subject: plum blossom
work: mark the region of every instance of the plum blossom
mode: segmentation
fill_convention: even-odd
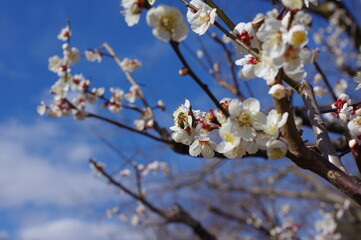
[[[272,62],[272,59],[265,57],[263,57],[259,59],[256,58],[251,55],[246,55],[245,57],[240,59],[235,62],[237,66],[238,65],[243,66],[243,67],[240,74],[243,78],[247,79],[251,79],[256,77],[263,78],[266,80],[268,85],[273,85],[274,83],[275,78],[278,74],[279,68],[275,66]]]
[[[150,108],[146,108],[141,112],[141,116],[140,118],[135,120],[133,123],[135,127],[138,131],[141,131],[145,129],[152,128],[154,123],[153,113],[151,109]]]
[[[282,115],[278,114],[276,110],[272,109],[269,113],[267,117],[266,122],[262,124],[262,130],[264,133],[259,134],[257,137],[256,141],[259,145],[261,149],[265,149],[268,148],[267,145],[268,143],[273,141],[277,139],[279,136],[279,129],[284,126],[286,122],[288,117],[288,113],[287,112]]]
[[[161,109],[163,111],[165,111],[165,105],[163,101],[159,99],[157,102],[157,107]]]
[[[350,118],[350,120],[347,125],[347,126],[350,131],[351,135],[358,139],[358,142],[361,143],[361,139],[358,138],[361,136],[361,109],[357,109],[359,110],[356,110],[354,115]]]
[[[121,2],[121,6],[125,9],[119,13],[124,15],[126,23],[130,27],[138,23],[140,18],[140,14],[145,6],[144,0],[122,0]]]
[[[337,224],[337,223],[331,213],[329,213],[321,212],[322,219],[319,220],[315,222],[315,226],[318,233],[315,237],[316,240],[321,240],[325,239],[332,240],[337,240],[341,239],[341,234],[336,232]]]
[[[121,66],[123,71],[132,72],[140,68],[142,65],[140,61],[136,59],[130,59],[126,58],[121,61]]]
[[[120,171],[120,175],[123,177],[129,177],[131,173],[129,169],[124,169]]]
[[[285,156],[287,152],[287,145],[283,142],[279,140],[275,140],[267,142],[266,146],[267,148],[267,154],[268,158],[272,160],[276,160],[281,158]]]
[[[217,144],[212,141],[206,134],[199,134],[201,135],[197,135],[194,142],[190,145],[189,150],[189,154],[192,156],[196,156],[201,155],[205,158],[213,158],[215,153],[213,152],[216,150],[217,146]]]
[[[64,43],[62,47],[63,49],[64,60],[67,65],[73,65],[78,62],[80,61],[80,57],[78,48],[72,47],[71,49],[68,43]]]
[[[230,116],[227,120],[227,127],[236,137],[233,141],[235,146],[239,143],[238,139],[244,139],[245,141],[249,141],[253,140],[256,136],[256,130],[261,130],[261,123],[265,122],[265,116],[260,110],[260,104],[258,100],[254,98],[247,98],[243,103],[238,100],[234,99],[230,100],[228,111],[229,109]],[[223,139],[227,141],[232,142],[232,138],[227,137],[228,133],[222,131],[225,125],[222,125],[220,132]]]
[[[116,88],[110,88],[111,93],[112,91],[112,96],[107,105],[109,110],[114,113],[120,111],[122,106],[124,94],[124,92],[122,89]]]
[[[58,56],[57,55],[50,57],[48,60],[48,69],[53,72],[56,73],[61,72],[62,70],[62,66],[65,65],[64,61]]]
[[[282,0],[282,4],[286,7],[291,10],[298,10],[302,9],[303,5],[303,1],[301,0]]]
[[[46,113],[47,107],[45,103],[46,102],[41,101],[40,105],[37,107],[37,111],[40,116],[42,116]]]
[[[217,145],[217,151],[227,157],[227,158],[234,159],[242,158],[246,153],[253,154],[257,152],[259,148],[257,144],[253,142],[249,142],[241,140],[240,140],[239,144],[235,146],[230,144],[228,143],[230,142],[222,142]]]
[[[233,31],[233,34],[242,42],[247,46],[251,48],[256,48],[257,46],[255,35],[251,22],[246,23],[242,22],[239,22],[235,27]],[[245,51],[240,45],[234,42],[232,43],[236,46],[236,50],[238,55],[242,55]]]
[[[187,26],[183,21],[182,13],[176,8],[164,5],[160,5],[155,8],[151,8],[147,13],[146,19],[148,24],[149,25],[154,27],[152,32],[155,37],[163,41],[167,42],[172,40],[178,42],[184,40],[187,36],[188,30]]]
[[[193,0],[189,3],[191,4],[197,8],[199,9],[196,11],[190,8],[188,8],[187,17],[188,22],[191,24],[191,29],[196,33],[200,35],[202,35],[211,27],[212,27],[217,18],[216,10],[214,7],[213,9],[205,3],[199,0]]]
[[[300,54],[303,52],[308,50],[296,48],[290,46],[287,49],[284,56],[284,60],[283,69],[287,76],[291,78],[296,81],[303,80],[306,76],[307,75],[305,71],[304,70],[304,65],[305,59],[302,58],[306,55]]]
[[[124,98],[131,103],[134,103],[136,99],[141,97],[142,96],[142,92],[139,86],[137,85],[132,85],[130,88],[129,92],[124,95]]]
[[[193,120],[194,112],[192,112],[190,103],[188,99],[185,99],[185,103],[180,106],[173,114],[174,122],[175,125],[169,128],[173,131],[172,135],[172,139],[177,142],[180,142],[184,144],[189,145],[193,142],[195,135],[195,130],[193,126]]]
[[[281,99],[285,97],[286,95],[287,97],[287,91],[288,91],[286,87],[284,85],[280,84],[276,84],[274,85],[273,85],[270,89],[268,93],[272,95],[274,98]]]
[[[88,50],[84,52],[85,56],[88,61],[93,62],[97,61],[99,64],[102,60],[103,54],[97,50]]]
[[[58,35],[57,37],[59,40],[66,41],[70,38],[71,34],[70,26],[68,25],[66,26],[65,27],[61,29],[61,31]]]
[[[347,122],[350,116],[350,111],[354,108],[351,106],[351,99],[349,99],[349,96],[345,94],[341,94],[338,98],[336,102],[335,102],[331,105],[332,109],[336,109],[336,112],[340,120],[344,122]]]
[[[295,47],[299,47],[301,48],[305,46],[308,42],[307,32],[304,26],[305,25],[295,25],[291,27],[291,28],[285,35],[285,40],[291,45]]]
[[[286,43],[284,35],[287,33],[286,27],[282,23],[281,21],[273,18],[267,18],[261,26],[256,34],[258,39],[263,42],[262,47],[263,51],[261,56],[271,59],[273,64],[278,67],[281,67],[283,63],[283,56],[286,50]]]

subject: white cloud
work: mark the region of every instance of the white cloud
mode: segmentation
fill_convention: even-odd
[[[50,222],[42,225],[27,227],[22,230],[20,234],[20,239],[23,240],[75,240],[83,239],[90,240],[105,240],[103,239],[112,240],[120,239],[125,240],[139,240],[144,239],[144,235],[131,229],[126,227],[119,224],[107,223],[98,223],[88,222],[76,219],[61,219]]]
[[[0,230],[0,240],[4,240],[9,239],[9,235],[6,231],[2,230]]]
[[[57,124],[42,120],[31,125],[27,125],[14,121],[10,121],[0,125],[0,144],[1,148],[0,155],[0,208],[15,207],[22,207],[29,203],[38,206],[44,205],[61,206],[74,206],[82,202],[89,203],[98,201],[104,202],[109,195],[109,191],[104,184],[95,178],[86,164],[77,162],[71,162],[76,158],[83,158],[87,159],[92,153],[92,146],[87,145],[86,141],[77,141],[77,139],[57,140],[59,138],[63,137]]]

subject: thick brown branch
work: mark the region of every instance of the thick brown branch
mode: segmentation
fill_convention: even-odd
[[[324,157],[330,161],[334,165],[344,171],[346,171],[342,164],[339,158],[337,153],[333,147],[332,143],[320,113],[318,105],[314,94],[313,89],[310,83],[305,80],[301,82],[300,86],[297,90],[301,96],[307,110],[307,114],[309,119],[319,148]]]

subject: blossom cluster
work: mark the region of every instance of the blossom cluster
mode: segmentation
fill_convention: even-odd
[[[76,120],[83,120],[87,115],[86,108],[87,104],[95,104],[99,98],[103,101],[102,107],[107,108],[110,112],[115,113],[120,112],[124,105],[125,100],[132,104],[139,98],[144,96],[138,84],[132,84],[128,92],[126,92],[122,89],[114,87],[109,88],[111,96],[108,98],[105,97],[105,88],[91,88],[91,83],[90,79],[86,79],[83,74],[72,74],[71,67],[81,60],[81,55],[78,49],[69,45],[71,34],[70,28],[68,25],[61,30],[57,38],[65,42],[62,46],[63,54],[62,58],[56,55],[49,58],[48,69],[58,76],[58,80],[51,86],[50,91],[53,95],[55,104],[47,105],[43,101],[37,110],[40,115],[46,114],[53,118],[57,118],[63,116],[69,116],[73,115]],[[151,108],[147,107],[143,109],[138,109],[133,106],[129,107],[135,109],[140,113],[140,117],[133,122],[136,129],[140,131],[153,127],[153,113]],[[120,63],[121,67],[124,72],[132,72],[140,68],[142,64],[139,60],[124,58]],[[89,62],[101,62],[104,55],[100,50],[96,49],[85,50],[83,55]],[[164,110],[164,104],[160,99],[156,107]],[[72,97],[72,102],[68,99]]]
[[[276,160],[284,157],[287,152],[287,146],[280,135],[280,128],[286,123],[288,116],[288,112],[282,115],[278,114],[276,110],[272,110],[266,115],[260,111],[260,104],[258,100],[254,98],[249,98],[242,102],[237,99],[224,98],[220,103],[230,114],[228,118],[221,110],[211,110],[208,112],[203,112],[199,110],[193,110],[188,99],[173,113],[174,125],[170,128],[173,132],[172,137],[174,141],[189,145],[189,154],[193,156],[197,156],[201,155],[206,158],[213,158],[217,152],[228,158],[240,158],[247,154],[253,154],[260,150],[266,150],[268,158]],[[218,144],[215,141],[221,140]]]
[[[239,75],[246,79],[251,79],[257,77],[265,79],[270,87],[276,83],[276,77],[281,69],[290,78],[296,81],[302,80],[306,77],[306,73],[304,69],[304,65],[312,60],[312,51],[305,47],[308,42],[307,31],[308,25],[311,21],[309,15],[300,11],[296,13],[288,12],[281,20],[274,15],[263,16],[264,20],[258,16],[254,19],[264,21],[260,28],[255,32],[253,23],[239,23],[235,28],[234,32],[238,40],[242,42],[251,49],[255,49],[257,44],[261,43],[261,49],[260,56],[256,56],[248,54],[236,61],[236,64],[243,67]],[[236,44],[239,54],[242,54],[246,51]]]
[[[341,94],[338,98],[336,102],[334,102],[331,106],[333,110],[334,108],[335,113],[332,113],[337,116],[337,118],[341,120],[342,123],[347,124],[347,127],[353,139],[349,141],[350,148],[358,148],[361,144],[361,107],[354,106],[351,104],[351,100],[347,94]]]

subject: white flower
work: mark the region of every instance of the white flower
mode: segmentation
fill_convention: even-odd
[[[124,95],[125,99],[131,103],[134,103],[136,99],[141,97],[142,96],[142,92],[138,85],[132,85],[130,88],[129,92]]]
[[[49,108],[47,112],[47,115],[51,116],[50,117],[55,119],[56,118],[61,117],[63,112],[62,111],[61,107],[58,105],[53,105],[49,106]]]
[[[283,69],[287,76],[291,78],[296,81],[303,80],[306,76],[307,75],[305,71],[304,70],[304,60],[305,59],[301,58],[306,56],[301,54],[303,49],[296,48],[289,46],[291,47],[288,47],[285,53],[284,60]]]
[[[124,9],[124,11],[121,11],[121,15],[122,13],[125,17],[125,20],[127,24],[129,27],[134,25],[138,23],[140,18],[140,14],[143,8],[144,8],[144,4],[143,0],[122,0],[121,3],[121,5]]]
[[[260,110],[260,104],[258,100],[254,98],[247,98],[243,103],[238,100],[234,99],[230,101],[228,111],[229,109],[230,116],[227,120],[227,123],[231,124],[231,129],[234,129],[234,134],[235,134],[246,141],[252,141],[256,136],[256,130],[260,130],[262,127],[262,123],[264,123],[266,118],[264,114]],[[239,144],[236,140],[235,145]],[[223,124],[220,130],[221,131]]]
[[[282,4],[286,7],[291,10],[300,10],[303,6],[303,1],[301,0],[282,0]]]
[[[153,113],[151,109],[149,108],[145,108],[142,112],[140,118],[135,120],[133,123],[135,127],[138,131],[141,131],[145,129],[152,128],[154,123]]]
[[[136,59],[130,59],[126,58],[122,60],[121,65],[123,71],[132,72],[140,68],[142,65],[140,61]]]
[[[267,83],[267,85],[273,85],[275,81],[275,77],[277,76],[279,69],[278,67],[274,65],[272,59],[264,57],[260,58],[254,68],[255,75],[258,77],[265,79]]]
[[[79,50],[76,48],[75,47],[69,48],[69,46],[66,42],[64,45],[63,43],[63,50],[64,60],[67,64],[68,65],[73,65],[78,62],[80,61],[80,59]]]
[[[272,109],[268,114],[266,123],[262,125],[262,130],[264,133],[258,135],[256,141],[258,145],[259,145],[261,149],[265,149],[269,147],[266,145],[275,140],[279,137],[279,129],[286,124],[288,116],[287,112],[282,115],[278,114],[276,110]]]
[[[262,57],[266,57],[272,60],[274,65],[281,67],[283,64],[283,56],[285,52],[286,48],[286,42],[283,35],[287,32],[285,27],[280,20],[275,19],[271,18],[267,18],[264,22],[259,29],[257,33],[257,38],[263,42],[262,47],[263,51],[262,53]]]
[[[37,111],[40,116],[43,116],[46,112],[47,107],[43,101],[40,103],[42,104],[37,107]]]
[[[222,154],[228,158],[233,159],[237,159],[241,158],[248,152],[249,154],[253,154],[258,151],[258,145],[253,142],[249,142],[241,140],[240,140],[239,144],[235,146],[232,145],[227,142],[221,142],[221,143],[217,145],[217,151]]]
[[[258,60],[254,57],[252,55],[248,54],[249,55],[245,55],[245,57],[240,59],[235,62],[236,65],[243,66],[243,67],[239,72],[239,76],[244,79],[252,79],[256,78],[255,72],[254,69],[255,66],[258,62]]]
[[[152,26],[154,27],[152,32],[155,37],[163,41],[167,42],[171,40],[179,42],[185,39],[187,35],[188,31],[187,25],[183,22],[183,18],[181,13],[177,8],[171,7],[164,5],[160,5],[155,8],[151,8],[147,13],[146,17],[148,25]]]
[[[188,99],[185,99],[185,103],[180,106],[173,114],[174,122],[175,125],[169,128],[173,131],[172,135],[172,139],[177,142],[180,142],[184,144],[189,145],[193,142],[195,135],[195,130],[193,127],[193,119],[191,113],[191,108],[190,103]],[[195,115],[195,113],[193,110],[193,115]]]
[[[63,78],[60,78],[59,80],[52,85],[50,91],[54,96],[56,99],[65,98],[67,95],[69,89],[69,85],[65,82]]]
[[[86,59],[91,62],[92,62],[96,61],[100,63],[102,60],[102,54],[97,50],[88,50],[84,52]]]
[[[131,172],[130,171],[129,169],[124,169],[120,171],[120,175],[123,177],[129,177]]]
[[[192,156],[196,156],[201,155],[205,158],[213,158],[214,156],[214,150],[216,150],[217,146],[208,136],[204,134],[201,134],[196,137],[194,142],[190,145],[189,150],[189,154]]]
[[[256,48],[257,46],[256,39],[255,41],[254,34],[255,36],[251,21],[247,23],[241,22],[234,27],[233,34],[242,42],[247,46],[251,48]],[[233,43],[236,47],[237,54],[240,55],[244,53],[245,51],[245,49],[238,44],[234,42]]]
[[[302,25],[294,25],[296,26],[292,26],[290,30],[285,34],[285,39],[287,42],[288,43],[293,46],[296,47],[302,48],[303,47],[308,43],[307,32],[304,26]]]
[[[65,63],[63,63],[63,58],[62,60],[59,56],[55,55],[55,56],[49,58],[48,61],[48,69],[53,72],[56,73],[61,72],[59,71],[63,71],[62,70],[61,66]]]
[[[357,138],[358,137],[361,135],[361,116],[356,115],[355,117],[354,115],[348,123],[347,126],[349,128],[351,135],[352,135]]]
[[[287,95],[287,91],[284,85],[278,84],[274,84],[276,85],[273,85],[270,89],[268,93],[272,95],[273,97],[277,99],[281,99],[285,97]]]
[[[191,24],[191,29],[196,33],[200,35],[202,35],[211,27],[212,27],[217,18],[216,10],[215,8],[213,9],[210,7],[205,3],[199,0],[193,0],[189,3],[191,4],[197,8],[198,8],[197,12],[190,8],[188,8],[187,17],[188,22]]]
[[[336,109],[336,112],[341,121],[346,122],[347,122],[350,116],[350,111],[354,108],[351,106],[351,100],[350,100],[348,95],[344,94],[341,94],[338,98],[336,102],[335,102],[330,106],[334,109]]]
[[[256,58],[251,55],[246,55],[245,57],[240,59],[235,62],[237,66],[238,65],[243,66],[243,67],[240,71],[240,76],[245,79],[251,79],[256,77],[263,78],[266,80],[268,85],[272,85],[274,84],[274,80],[277,74],[278,74],[279,68],[277,67],[273,64],[271,59],[264,57],[263,56],[260,60]]]
[[[111,93],[112,91],[112,96],[110,100],[109,99],[108,108],[109,110],[114,113],[120,111],[122,106],[124,92],[122,89],[116,88],[110,88]]]
[[[70,38],[71,34],[70,28],[67,24],[67,26],[60,30],[62,31],[58,34],[57,38],[60,40],[66,41]]]
[[[272,160],[276,160],[281,158],[285,156],[287,152],[287,148],[286,144],[279,140],[273,140],[275,141],[271,141],[267,142],[267,154],[268,158]]]

